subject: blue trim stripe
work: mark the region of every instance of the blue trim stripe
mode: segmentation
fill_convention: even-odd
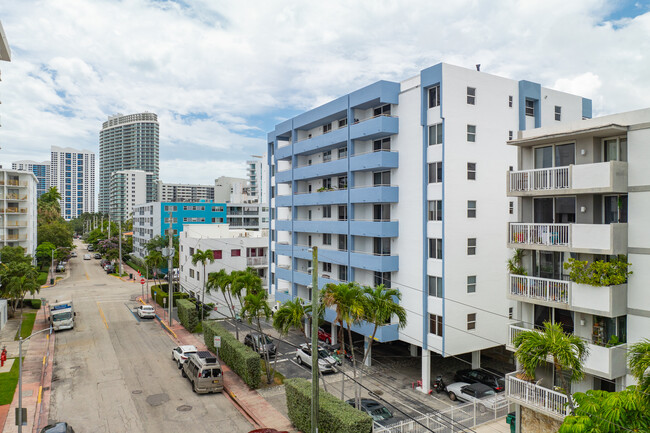
[[[582,98],[582,117],[585,118],[591,119],[592,117],[592,99]]]
[[[539,128],[541,125],[541,110],[540,106],[541,94],[541,84],[536,83],[525,80],[521,80],[518,84],[519,90],[518,100],[519,104],[519,130],[526,130],[526,119],[525,110],[526,100],[530,100],[534,101],[535,128]]]

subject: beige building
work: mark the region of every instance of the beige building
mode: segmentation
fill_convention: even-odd
[[[0,169],[0,246],[22,246],[27,254],[34,255],[37,241],[37,193],[36,189],[37,181],[34,174],[24,171]]]

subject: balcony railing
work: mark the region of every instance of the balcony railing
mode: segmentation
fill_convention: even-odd
[[[509,229],[509,243],[532,244],[552,246],[570,246],[570,224],[549,224],[527,223],[511,223]]]
[[[570,414],[570,409],[567,396],[563,393],[546,388],[537,384],[520,379],[516,376],[522,373],[518,371],[506,375],[506,397],[513,402],[521,404],[534,410],[545,414],[557,419],[561,420]]]
[[[571,187],[569,166],[565,167],[558,167],[509,172],[509,192],[539,191],[544,190],[567,189]]]
[[[268,263],[268,259],[267,255],[262,257],[247,257],[247,266],[262,266],[267,264]]]
[[[509,293],[514,296],[518,296],[533,299],[564,304],[569,304],[570,295],[569,297],[570,281],[565,281],[511,274],[509,281]]]

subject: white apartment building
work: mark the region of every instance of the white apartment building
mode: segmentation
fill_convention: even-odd
[[[525,81],[517,81],[447,64],[437,64],[402,82],[379,81],[278,124],[268,136],[271,238],[270,290],[278,301],[299,297],[310,299],[310,246],[319,246],[319,288],[330,281],[353,281],[372,286],[382,283],[402,291],[402,304],[408,313],[408,325],[400,330],[395,322],[380,328],[376,337],[379,343],[398,340],[411,344],[411,354],[421,353],[423,390],[427,392],[431,373],[431,353],[449,357],[471,352],[473,366],[479,367],[481,350],[505,344],[508,319],[514,302],[508,300],[503,290],[507,279],[505,265],[511,251],[503,244],[507,222],[516,222],[517,210],[503,192],[506,182],[503,172],[517,165],[517,150],[505,143],[520,131],[591,116],[591,101]],[[366,323],[352,328],[368,340],[372,327]],[[335,314],[328,310],[325,320],[332,321]]]
[[[250,202],[268,203],[268,187],[267,189],[268,171],[267,156],[252,155],[253,159],[246,161],[248,181],[248,194]]]
[[[180,236],[180,283],[183,290],[193,296],[201,297],[206,275],[203,274],[203,265],[199,263],[192,265],[192,257],[196,250],[213,250],[214,262],[206,264],[205,274],[209,274],[223,269],[229,272],[236,270],[244,270],[249,267],[256,269],[261,278],[265,289],[268,281],[268,234],[267,230],[255,231],[232,229],[226,225],[214,224],[195,224],[184,226]],[[224,305],[221,297],[217,293],[205,294],[205,302],[220,305]]]
[[[240,229],[253,230],[268,229],[269,225],[269,208],[267,204],[253,203],[227,203],[227,221],[231,229]]]
[[[21,160],[12,163],[12,169],[15,170],[28,171],[34,173],[37,179],[37,193],[38,199],[44,193],[48,191],[50,186],[50,161],[39,162],[30,160]]]
[[[518,151],[518,170],[507,172],[507,192],[509,199],[517,202],[517,221],[510,221],[507,236],[508,248],[524,250],[522,263],[527,275],[510,275],[506,285],[508,298],[517,302],[515,321],[508,325],[508,348],[514,350],[512,339],[523,330],[540,328],[545,320],[562,324],[565,330],[586,340],[589,353],[584,365],[585,379],[571,386],[571,392],[591,390],[619,391],[635,382],[627,370],[626,346],[650,337],[650,298],[647,293],[647,283],[650,279],[650,232],[647,227],[650,203],[650,108],[521,132],[519,138],[509,143]],[[519,405],[517,425],[527,432],[531,410],[548,417],[548,431],[556,431],[567,413],[566,396],[552,389],[560,384],[550,363],[536,372],[537,385],[519,380],[514,372],[507,376],[506,392],[511,401]],[[633,273],[623,285],[595,286],[572,280],[563,265],[573,258],[591,263],[595,261],[609,261],[619,255],[625,255]],[[538,399],[530,400],[526,395],[537,395]]]
[[[26,253],[34,256],[37,242],[37,194],[36,190],[37,182],[34,174],[26,171],[0,169],[0,246],[20,246],[24,248]]]
[[[125,221],[132,217],[133,209],[137,205],[146,203],[147,193],[147,188],[152,182],[154,174],[140,170],[120,170],[111,174],[110,186],[110,201],[109,216],[112,221]]]
[[[181,184],[165,183],[160,180],[156,181],[157,196],[157,200],[167,202],[197,202],[203,200],[210,201],[214,200],[214,185],[186,184]]]
[[[221,202],[246,203],[249,199],[247,192],[247,179],[222,176],[216,179],[215,178],[214,195],[214,202]]]
[[[66,221],[77,217],[86,212],[91,213],[95,212],[95,153],[89,150],[79,150],[68,147],[51,146],[50,177],[50,186],[56,187],[61,196],[61,215]]]

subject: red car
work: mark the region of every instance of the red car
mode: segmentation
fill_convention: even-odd
[[[327,343],[327,344],[331,344],[332,341],[331,334],[327,332],[322,328],[319,327],[318,330],[318,339]]]

